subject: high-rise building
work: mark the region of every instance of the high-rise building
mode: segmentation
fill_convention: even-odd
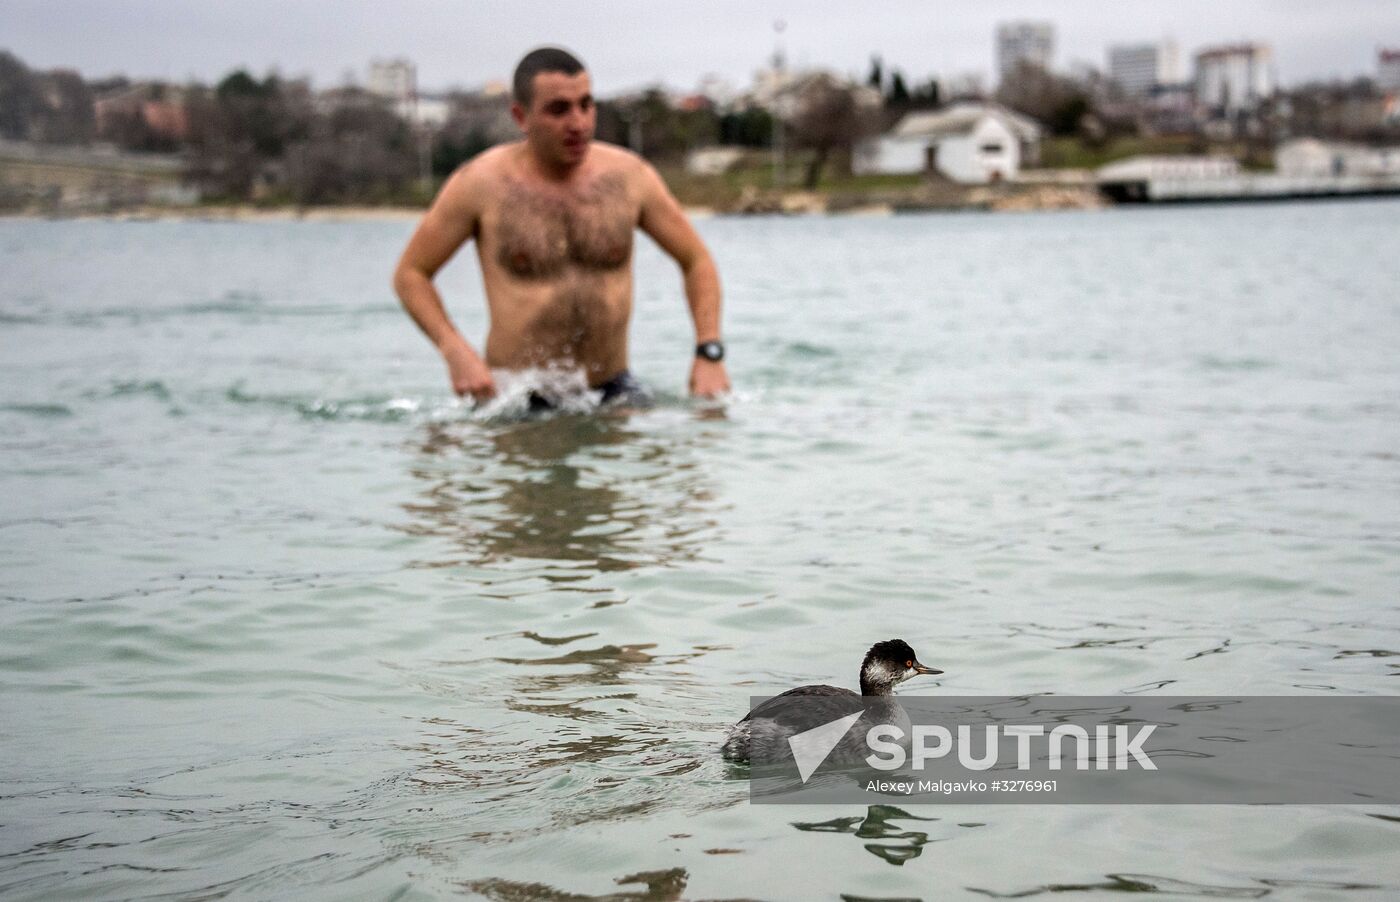
[[[1204,49],[1195,55],[1195,88],[1197,102],[1212,110],[1227,114],[1250,111],[1274,94],[1274,79],[1271,49],[1267,45],[1246,43]]]
[[[998,24],[996,32],[996,60],[999,79],[1005,80],[1021,62],[1031,63],[1047,70],[1051,68],[1054,50],[1054,25],[1048,22],[1021,21]]]
[[[1400,49],[1394,48],[1383,48],[1378,51],[1377,68],[1377,84],[1383,90],[1400,90]]]
[[[1117,83],[1125,93],[1131,96],[1147,96],[1158,86],[1178,83],[1181,79],[1177,47],[1173,41],[1165,41],[1159,44],[1119,45],[1110,47],[1108,51],[1108,78]]]
[[[409,60],[401,59],[375,60],[370,63],[367,87],[370,92],[398,103],[411,102],[416,94],[416,68]]]

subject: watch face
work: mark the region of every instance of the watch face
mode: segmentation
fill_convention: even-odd
[[[724,355],[724,348],[721,342],[714,341],[701,343],[697,348],[697,354],[708,360],[716,362],[722,360]]]

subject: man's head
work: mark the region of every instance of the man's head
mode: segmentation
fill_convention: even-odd
[[[569,168],[583,161],[596,126],[596,114],[589,77],[581,62],[566,50],[545,46],[530,52],[519,63],[514,73],[512,114],[522,131],[531,150],[542,163],[553,168]]]

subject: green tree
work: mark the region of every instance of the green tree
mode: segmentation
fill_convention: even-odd
[[[215,95],[221,101],[233,98],[267,98],[276,94],[277,82],[275,76],[269,76],[264,82],[259,82],[245,70],[240,69],[229,74],[219,82],[215,89]]]
[[[316,119],[307,88],[295,83],[285,84],[273,74],[259,81],[240,69],[221,80],[213,91],[193,91],[185,104],[190,117],[190,172],[210,193],[238,200],[248,200],[258,186],[276,181],[285,165],[284,156],[290,144],[307,141]]]
[[[867,78],[867,85],[882,93],[883,95],[884,86],[883,62],[879,55],[872,55],[870,72]]]
[[[41,86],[42,101],[34,112],[33,137],[46,142],[62,144],[86,144],[93,138],[95,128],[94,100],[90,90],[79,74],[70,70],[55,70],[39,77],[38,81]]]
[[[8,51],[0,51],[0,137],[16,140],[26,139],[29,135],[30,121],[40,102],[38,88],[33,75],[24,63]]]
[[[901,71],[897,69],[893,71],[890,89],[886,97],[887,102],[893,105],[907,104],[910,99],[910,94]]]
[[[752,107],[741,112],[724,114],[719,120],[719,138],[721,144],[763,148],[771,146],[774,132],[773,116],[767,111],[757,107]]]
[[[927,81],[915,87],[910,95],[910,105],[920,107],[937,107],[941,100],[941,91],[939,82],[934,78],[929,78]]]
[[[722,133],[720,117],[710,108],[675,109],[661,90],[653,88],[639,96],[599,104],[598,134],[601,139],[621,144],[654,160],[676,160],[692,149],[713,144],[720,140]]]
[[[1061,101],[1052,109],[1046,123],[1052,133],[1058,135],[1071,135],[1077,133],[1084,118],[1090,111],[1090,105],[1087,97],[1081,94],[1072,94]]]

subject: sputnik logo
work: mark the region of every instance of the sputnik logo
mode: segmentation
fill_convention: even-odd
[[[804,784],[840,742],[856,721],[862,716],[862,712],[857,712],[789,737],[788,742],[801,779]]]

